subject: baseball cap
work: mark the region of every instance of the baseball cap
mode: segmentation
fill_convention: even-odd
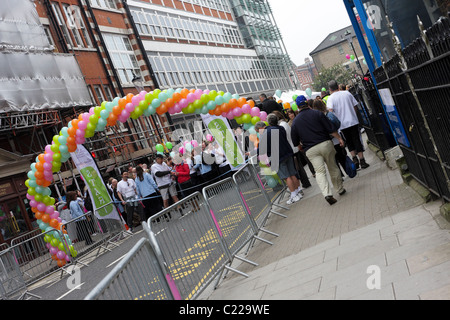
[[[306,106],[307,104],[307,98],[303,95],[301,95],[297,97],[296,102],[297,106],[299,107]]]

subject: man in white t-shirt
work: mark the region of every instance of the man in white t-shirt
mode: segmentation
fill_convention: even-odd
[[[175,203],[179,201],[177,196],[176,183],[172,179],[172,175],[176,175],[176,171],[172,171],[167,164],[163,161],[164,159],[162,155],[158,154],[156,157],[156,161],[151,168],[151,172],[154,177],[160,191],[163,201],[164,208],[167,208],[169,205],[169,197],[170,195]]]
[[[341,123],[340,129],[345,138],[346,143],[350,153],[357,168],[365,169],[369,167],[364,157],[364,147],[360,137],[359,122],[355,108],[358,104],[357,101],[349,91],[340,91],[337,82],[333,80],[329,83],[329,87],[331,94],[327,101],[327,109],[335,113],[335,114]]]
[[[136,189],[136,185],[134,180],[129,178],[129,173],[126,171],[122,173],[122,179],[117,185],[117,193],[120,200],[125,209],[126,215],[126,220],[131,232],[134,227],[133,218],[134,212],[139,213],[137,209],[138,205],[137,199],[136,194],[137,196]]]

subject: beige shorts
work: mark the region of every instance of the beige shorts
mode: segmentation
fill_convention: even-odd
[[[160,191],[161,195],[163,200],[169,200],[169,197],[172,196],[172,197],[177,196],[176,184],[171,184],[169,187],[165,188],[161,188]]]

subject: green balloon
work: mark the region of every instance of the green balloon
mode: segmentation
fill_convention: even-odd
[[[252,118],[251,121],[252,124],[255,125],[259,122],[261,121],[260,117],[256,116]]]
[[[173,149],[173,146],[171,142],[167,142],[166,145],[166,146],[169,150]]]
[[[250,114],[246,114],[242,115],[242,121],[243,123],[247,123],[251,122],[252,118]]]
[[[157,144],[159,145],[156,145],[156,150],[159,152],[164,152],[164,148],[161,144]]]

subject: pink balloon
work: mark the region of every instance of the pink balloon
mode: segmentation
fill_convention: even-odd
[[[186,108],[189,104],[188,100],[186,99],[181,99],[179,103],[179,105],[181,108],[182,109]]]
[[[187,103],[193,103],[196,99],[196,95],[192,93],[189,93],[186,100],[189,102]]]
[[[49,251],[50,251],[50,254],[53,255],[57,254],[59,250],[56,248],[52,246]]]
[[[39,211],[40,211],[44,212],[46,209],[46,205],[43,203],[39,202],[37,205],[38,212]]]
[[[90,114],[86,112],[82,114],[82,118],[85,123],[86,121],[86,126],[88,122],[89,124],[89,120]]]
[[[141,101],[140,96],[133,96],[133,99],[132,97],[131,102],[133,106],[137,106],[140,102]]]
[[[83,131],[86,130],[88,122],[87,122],[83,120],[84,121],[79,121],[78,126],[79,129]]]
[[[250,114],[252,117],[256,117],[260,115],[260,109],[257,107],[255,107],[251,109]]]
[[[76,131],[76,136],[82,138],[83,138],[85,133],[84,130],[78,129]]]
[[[194,148],[199,146],[198,142],[196,140],[192,140],[191,143],[191,144]]]
[[[45,148],[45,152],[48,154],[49,154],[53,155],[53,151],[51,149],[51,145],[47,145]]]
[[[49,205],[51,206],[47,206],[45,210],[45,212],[51,216],[55,211],[53,206]]]
[[[94,107],[91,107],[89,110],[89,114],[90,116],[94,114],[95,112]]]
[[[231,110],[227,113],[226,118],[229,120],[233,120],[235,116],[232,110]]]
[[[241,108],[236,108],[232,110],[234,116],[236,117],[240,117],[242,115],[243,111]]]
[[[53,158],[53,154],[46,153],[45,155],[44,153],[44,158],[45,162],[51,163]],[[44,165],[45,167],[45,164]]]
[[[168,111],[170,115],[173,115],[177,113],[175,107],[173,107],[168,110]]]
[[[31,207],[36,207],[38,203],[36,200],[32,199],[29,203]]]
[[[68,262],[72,261],[71,260],[70,256],[66,254],[65,256],[65,260]]]
[[[121,115],[124,119],[128,119],[130,116],[130,112],[126,111],[128,110],[123,110],[121,114]]]
[[[76,143],[80,145],[80,144],[84,144],[85,143],[85,139],[86,138],[77,136],[76,139]]]
[[[179,153],[183,155],[185,152],[185,151],[184,147],[180,147],[179,149]]]
[[[246,104],[244,105],[243,105],[242,109],[241,109],[243,113],[250,114],[251,110],[251,106],[247,104]]]
[[[261,121],[265,121],[267,120],[267,116],[268,116],[266,112],[264,111],[263,110],[260,114],[260,117]]]
[[[131,113],[135,110],[135,106],[131,103],[128,103],[125,108],[125,110],[129,112],[130,113]]]
[[[58,251],[56,255],[57,255],[57,258],[61,260],[64,259],[65,259],[66,253],[62,251]]]
[[[26,196],[27,199],[30,200],[30,201],[35,199],[34,196],[30,195],[27,193]]]

